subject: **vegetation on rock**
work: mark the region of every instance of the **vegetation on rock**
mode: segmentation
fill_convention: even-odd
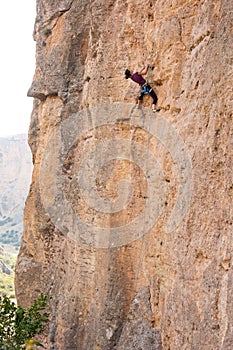
[[[20,306],[21,305],[16,306],[14,302],[11,301],[9,297],[6,296],[0,297],[0,349],[7,350],[11,350],[32,349],[33,344],[42,346],[34,337],[43,333],[45,329],[45,325],[49,322],[49,314],[46,310],[47,303],[50,297],[41,294],[34,302],[30,308],[26,309]]]

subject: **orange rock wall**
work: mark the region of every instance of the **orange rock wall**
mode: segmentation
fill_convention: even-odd
[[[90,1],[84,0],[52,1],[38,0],[34,37],[37,43],[37,62],[35,75],[28,94],[34,98],[29,137],[34,163],[32,183],[25,210],[24,231],[16,272],[16,291],[19,302],[27,306],[41,291],[52,296],[50,306],[51,320],[46,343],[48,349],[69,350],[145,349],[186,350],[214,349],[231,350],[233,346],[232,328],[233,324],[232,305],[232,197],[233,193],[232,60],[233,35],[232,30],[233,5],[231,0],[207,1],[193,0],[146,0]],[[149,74],[149,81],[158,94],[160,113],[153,114],[150,110],[151,99],[146,95],[143,108],[138,110],[133,105],[138,92],[136,84],[124,78],[125,68],[138,69],[146,62],[154,68]],[[104,203],[111,201],[120,206],[131,193],[130,202],[119,210],[102,213],[86,204],[76,180],[86,163],[90,165],[90,174]],[[156,195],[150,199],[153,210],[131,231],[125,230],[122,241],[114,241],[114,228],[126,227],[135,217],[139,217],[152,192]],[[68,229],[75,215],[90,226],[104,227],[107,239],[113,239],[113,246],[104,243],[99,232],[87,241],[88,230],[82,228]],[[111,139],[131,141],[125,150],[111,145],[111,153],[130,155],[127,160],[123,157],[101,164],[101,154],[107,154]],[[50,214],[65,201],[70,203],[74,214],[62,227]],[[78,135],[59,165],[64,139],[74,132]],[[63,182],[61,199],[53,197],[53,191],[57,190],[55,169],[60,169]],[[171,232],[167,232],[167,224],[179,197],[183,197],[174,219],[177,223]],[[137,155],[143,147],[145,167],[141,169]],[[151,227],[147,225],[156,210],[160,213]],[[101,153],[93,155],[96,145],[102,143]],[[125,178],[126,182],[119,193],[116,185]],[[66,216],[64,206],[61,211],[60,223]],[[137,230],[141,234],[130,239]],[[154,181],[150,192],[149,181]],[[129,181],[135,192],[130,192]]]

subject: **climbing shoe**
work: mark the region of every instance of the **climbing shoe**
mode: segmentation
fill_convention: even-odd
[[[151,110],[154,112],[155,114],[155,112],[159,112],[160,110],[160,108],[156,108]]]

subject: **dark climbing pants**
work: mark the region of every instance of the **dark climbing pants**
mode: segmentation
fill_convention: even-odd
[[[152,88],[149,84],[145,84],[147,85],[142,86],[140,90],[139,100],[142,101],[144,96],[144,95],[149,94],[153,99],[153,104],[157,105],[158,98],[156,94]]]

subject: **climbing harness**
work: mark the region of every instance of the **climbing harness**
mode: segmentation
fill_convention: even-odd
[[[152,88],[147,82],[140,87],[140,92],[144,94],[150,94],[151,90],[152,92]]]

